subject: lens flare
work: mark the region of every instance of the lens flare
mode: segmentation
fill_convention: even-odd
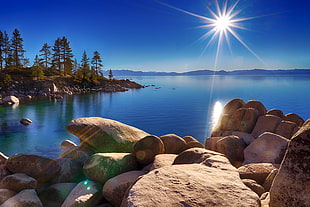
[[[222,103],[218,101],[216,101],[213,107],[212,118],[212,128],[213,130],[216,126],[222,113],[223,107]]]

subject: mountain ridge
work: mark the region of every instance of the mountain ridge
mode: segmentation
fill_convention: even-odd
[[[123,70],[112,70],[114,76],[187,76],[208,75],[310,75],[310,69],[288,69],[290,70],[282,69],[271,70],[261,69],[252,69],[248,70],[235,70],[231,71],[221,70],[217,71],[211,70],[196,70],[185,72],[161,72],[151,71],[149,72],[145,71]],[[109,70],[105,71],[104,70],[104,74],[109,74]]]

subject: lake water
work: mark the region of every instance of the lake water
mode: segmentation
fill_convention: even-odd
[[[164,76],[160,77],[131,77],[129,78],[143,85],[156,85],[145,88],[116,93],[98,93],[70,96],[62,100],[52,101],[41,101],[34,104],[13,106],[0,106],[0,151],[9,156],[18,153],[33,153],[53,158],[57,157],[60,151],[60,143],[67,138],[79,144],[79,139],[65,131],[65,125],[73,119],[82,117],[95,116],[113,119],[141,129],[151,134],[159,136],[170,133],[176,134],[182,137],[188,135],[195,137],[202,143],[209,136],[212,123],[212,114],[215,103],[219,101],[223,105],[232,98],[241,98],[246,101],[253,99],[263,102],[267,109],[277,108],[282,110],[285,114],[293,112],[305,119],[310,118],[310,97],[309,93],[310,77],[301,77],[277,76],[273,77],[257,76],[253,77],[249,76]],[[30,118],[33,122],[30,126],[24,126],[18,122],[22,118]]]

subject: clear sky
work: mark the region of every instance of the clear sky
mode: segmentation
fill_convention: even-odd
[[[69,40],[75,56],[80,61],[84,49],[90,57],[95,50],[100,52],[106,69],[126,69],[148,71],[186,71],[202,69],[222,69],[226,70],[259,68],[274,69],[310,68],[310,1],[304,0],[240,0],[234,11],[239,12],[234,18],[258,17],[239,22],[247,30],[239,29],[234,29],[241,39],[261,60],[256,57],[237,40],[229,34],[230,47],[225,43],[220,47],[217,64],[215,68],[215,60],[217,45],[216,39],[205,49],[212,36],[205,39],[199,39],[212,28],[200,27],[207,23],[202,19],[163,4],[154,0],[13,0],[0,0],[1,4],[0,15],[0,31],[6,30],[10,35],[15,28],[19,29],[24,40],[25,55],[32,61],[45,42],[52,45],[58,37],[66,36]],[[216,12],[215,0],[161,0],[165,3],[186,11],[210,18],[214,18],[207,7]],[[228,0],[228,6],[232,6],[236,1]],[[219,0],[219,6],[223,6],[224,0]]]

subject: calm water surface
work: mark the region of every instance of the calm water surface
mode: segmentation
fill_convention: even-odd
[[[212,112],[215,103],[219,101],[223,105],[232,98],[241,98],[246,101],[253,99],[262,101],[267,109],[278,108],[285,113],[295,112],[305,119],[310,118],[310,97],[309,93],[310,77],[293,77],[283,76],[279,77],[251,76],[181,76],[171,77],[165,76],[161,77],[131,77],[132,80],[144,85],[156,85],[147,88],[116,93],[97,93],[67,97],[63,100],[51,101],[42,101],[34,104],[14,106],[0,106],[0,151],[9,156],[16,153],[33,153],[55,158],[59,153],[61,140],[70,139],[79,144],[79,139],[65,131],[66,124],[72,120],[80,117],[95,116],[113,119],[139,128],[151,134],[159,136],[170,133],[174,133],[180,136],[190,135],[203,142],[210,132]],[[29,118],[34,122],[28,126],[24,126],[19,123],[20,118]]]

